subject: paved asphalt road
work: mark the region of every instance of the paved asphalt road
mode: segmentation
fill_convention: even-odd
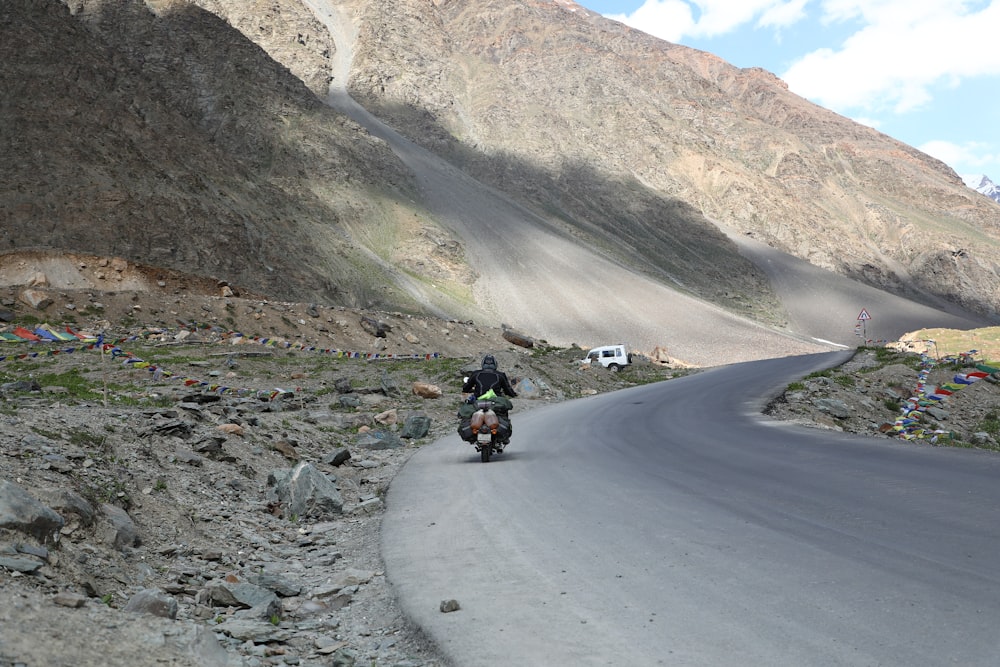
[[[485,465],[456,435],[420,450],[392,483],[382,530],[387,572],[406,610],[459,666],[664,665],[876,665],[880,666],[1000,665],[1000,454],[847,436],[758,420],[761,397],[812,371],[844,361],[844,355],[823,354],[738,364],[663,383],[515,413],[515,437],[507,452]],[[442,614],[438,605],[445,599],[459,600],[461,610]]]

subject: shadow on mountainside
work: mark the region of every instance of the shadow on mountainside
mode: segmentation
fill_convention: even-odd
[[[11,246],[24,248],[26,240],[222,277],[267,295],[369,307],[417,302],[436,287],[426,276],[412,277],[348,238],[349,224],[380,229],[379,207],[388,202],[401,204],[400,216],[423,208],[407,199],[412,194],[463,244],[473,275],[472,292],[486,325],[510,324],[532,336],[561,344],[589,345],[622,341],[642,353],[663,346],[675,357],[700,366],[816,351],[851,339],[852,318],[817,331],[771,329],[742,316],[778,310],[760,273],[699,215],[636,184],[614,184],[586,166],[577,166],[564,183],[580,183],[589,194],[576,200],[562,195],[558,179],[526,163],[507,159],[476,167],[510,185],[535,187],[550,212],[544,216],[403,138],[343,95],[330,101],[389,143],[393,152],[317,101],[307,88],[213,14],[196,9],[173,9],[154,19],[146,8],[130,5],[129,30],[114,42],[116,10],[106,5],[77,22],[61,6],[43,11],[21,1],[18,16],[31,18],[28,34],[45,34],[54,20],[89,50],[77,78],[79,99],[99,99],[117,86],[124,89],[104,111],[119,122],[106,126],[95,121],[66,130],[76,141],[61,159],[76,172],[94,173],[96,184],[83,187],[33,160],[39,146],[57,144],[23,113],[14,127],[26,141],[13,174],[47,174],[63,189],[17,208]],[[830,310],[820,299],[807,299],[790,322],[812,322]],[[616,187],[630,187],[630,202],[619,202],[621,213],[597,222],[614,202]],[[181,74],[168,86],[161,78],[173,56],[181,57]],[[175,27],[185,37],[188,56],[170,50]],[[362,185],[346,194],[334,186],[350,180],[352,174]],[[57,108],[80,101],[55,96],[42,106]],[[110,60],[120,75],[112,81],[100,75]],[[47,56],[53,79],[65,75],[56,59]],[[228,66],[217,72],[200,66],[221,58]],[[67,114],[79,123],[102,114]],[[16,99],[31,99],[31,90],[17,89]],[[389,184],[380,186],[374,201],[370,188],[381,179]],[[165,141],[165,133],[186,138],[180,143]],[[729,311],[707,301],[727,303]]]
[[[810,266],[773,251],[759,267],[760,253],[754,254],[684,202],[669,199],[640,184],[598,174],[591,165],[576,164],[557,175],[506,154],[487,157],[464,146],[425,109],[378,104],[378,113],[388,118],[408,118],[407,127],[420,127],[420,136],[408,138],[373,115],[352,97],[346,85],[355,46],[351,18],[328,2],[313,0],[315,14],[330,30],[338,46],[333,70],[341,76],[332,85],[326,102],[386,141],[418,181],[423,202],[446,229],[463,241],[469,263],[477,275],[474,294],[493,324],[505,322],[559,344],[625,341],[642,351],[665,346],[675,357],[706,365],[855,345],[854,319],[862,308],[871,308],[894,324],[885,327],[887,337],[933,322],[959,327],[961,320]],[[811,280],[799,285],[778,280],[793,267]],[[782,330],[763,327],[759,321],[780,325],[795,324]],[[433,154],[419,144],[434,144]],[[780,286],[781,300],[772,296]]]

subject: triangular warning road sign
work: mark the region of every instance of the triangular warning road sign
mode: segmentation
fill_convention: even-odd
[[[871,317],[867,311],[867,310],[863,308],[857,318],[860,321],[870,320],[872,318]]]

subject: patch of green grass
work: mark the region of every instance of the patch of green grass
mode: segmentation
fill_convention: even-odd
[[[904,354],[892,349],[884,347],[867,348],[861,347],[858,351],[873,350],[877,361],[884,365],[888,365],[896,362],[902,356],[913,356]]]
[[[993,359],[1000,357],[1000,327],[995,326],[968,330],[948,329],[925,329],[913,333],[917,340],[933,340],[937,343],[930,346],[930,355],[937,357],[942,357],[969,351],[974,349],[979,351],[978,358]]]
[[[583,358],[587,352],[582,349],[573,347],[569,348],[564,348],[556,346],[546,345],[535,345],[531,350],[531,357],[537,359],[542,359],[554,356],[563,357],[564,353],[568,353],[575,359]]]
[[[158,395],[154,397],[147,397],[145,403],[152,407],[167,407],[171,406],[176,402],[173,398],[167,395]]]
[[[850,375],[838,375],[833,378],[836,383],[841,386],[847,388],[853,387],[857,383],[854,377]]]
[[[653,368],[651,372],[637,372],[633,366],[628,369],[621,371],[622,374],[628,374],[625,379],[628,386],[634,386],[645,385],[686,376],[699,371],[696,369],[683,369]]]
[[[789,383],[786,389],[786,392],[792,392],[806,390],[806,385],[802,382],[797,381]]]
[[[26,377],[33,376],[42,369],[55,366],[58,362],[53,358],[42,360],[20,360],[5,362],[0,370],[0,381],[5,382],[10,382],[25,379]]]
[[[135,385],[121,385],[117,384],[113,385],[108,384],[108,388],[110,400],[117,405],[132,407],[168,407],[174,405],[174,400],[168,396],[162,395],[151,396],[145,393],[145,389]]]
[[[31,328],[41,323],[41,320],[37,317],[33,315],[29,314],[22,314],[15,319],[15,324],[22,326],[26,328]]]
[[[72,444],[76,446],[103,449],[107,439],[103,436],[97,435],[82,429],[76,429],[69,432],[67,439]]]
[[[131,505],[131,499],[127,491],[127,485],[123,480],[109,477],[92,483],[85,494],[91,501],[96,500],[96,505],[105,504],[115,504],[127,510]]]
[[[69,397],[85,400],[99,400],[102,396],[102,391],[98,388],[94,387],[92,382],[82,374],[79,369],[74,368],[67,371],[52,373],[39,373],[35,375],[36,381],[42,386],[57,386],[65,388]]]
[[[960,448],[975,449],[976,447],[972,444],[968,442],[954,438],[948,438],[947,440],[939,441],[938,445],[942,445],[951,447]]]
[[[978,430],[985,432],[995,439],[1000,439],[1000,416],[995,412],[991,412],[983,416],[982,420],[978,425]]]
[[[32,424],[31,430],[37,434],[42,436],[48,439],[58,441],[62,439],[61,433],[46,430]]]
[[[867,352],[873,353],[878,365],[859,369],[858,373],[872,373],[892,364],[901,364],[916,369],[920,369],[923,363],[920,355],[910,352],[906,352],[884,347],[858,347],[858,354]]]

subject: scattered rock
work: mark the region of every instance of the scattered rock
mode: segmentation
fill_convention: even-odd
[[[764,411],[769,416],[806,425],[880,437],[899,437],[896,423],[905,412],[910,415],[908,400],[918,398],[920,387],[932,387],[952,382],[957,373],[976,369],[956,367],[952,364],[934,365],[924,377],[913,362],[917,357],[911,353],[900,353],[900,359],[909,359],[909,363],[882,361],[874,350],[862,349],[844,366],[830,370],[827,374],[806,378],[773,400]],[[1000,412],[1000,386],[981,380],[954,392],[944,401],[926,406],[912,417],[929,436],[915,441],[937,444],[943,434],[949,439],[966,441],[974,446],[994,447],[988,438],[976,437],[975,433],[985,433],[981,427],[985,415]]]
[[[443,396],[443,392],[439,386],[424,382],[416,381],[412,385],[412,393],[422,398],[433,399],[441,398]]]
[[[289,470],[276,470],[269,475],[268,484],[272,489],[272,495],[283,508],[283,516],[301,518],[324,519],[343,512],[343,501],[339,491],[333,482],[311,464],[304,462]]]
[[[5,479],[0,479],[0,529],[9,529],[32,536],[41,541],[52,539],[64,524],[63,518],[53,510],[39,502],[23,488]]]
[[[53,304],[53,299],[44,291],[37,289],[25,289],[19,295],[19,299],[24,303],[34,309],[39,311],[43,311]]]
[[[417,439],[426,437],[430,432],[432,424],[432,420],[430,416],[422,413],[408,415],[405,420],[403,428],[400,434],[400,439]]]
[[[529,349],[534,347],[534,340],[530,337],[522,333],[509,329],[504,329],[502,335],[504,339],[518,346]]]
[[[127,604],[123,607],[123,611],[137,613],[144,613],[171,619],[176,619],[178,610],[178,604],[175,598],[158,589],[143,589],[131,597]]]
[[[363,329],[373,336],[380,338],[385,338],[392,329],[387,323],[366,316],[362,316],[360,322]]]
[[[412,366],[268,344],[197,324],[219,304],[216,294],[186,304],[168,303],[172,280],[154,276],[155,297],[83,292],[64,298],[101,317],[145,318],[150,311],[178,309],[177,320],[189,323],[180,331],[155,327],[114,330],[109,322],[80,323],[80,328],[106,332],[128,354],[142,344],[142,357],[163,366],[163,375],[112,361],[95,349],[55,358],[59,372],[78,372],[105,400],[80,400],[71,385],[61,394],[42,393],[29,380],[2,393],[0,481],[35,509],[24,517],[0,510],[0,574],[0,645],[24,664],[58,664],[62,657],[41,654],[57,636],[74,636],[74,644],[61,650],[100,655],[106,665],[165,663],[187,666],[249,667],[274,661],[311,667],[358,663],[371,654],[381,664],[441,667],[434,650],[406,622],[379,567],[379,525],[389,481],[423,439],[453,435],[461,384],[453,363],[422,359],[421,382],[435,390],[413,393]],[[504,367],[531,369],[534,402],[627,386],[645,370],[662,377],[656,367],[641,368],[634,377],[583,378],[568,361],[580,357],[580,350],[550,353],[539,367],[516,346],[505,347],[499,332],[466,323],[422,325],[419,351],[441,351],[474,364],[486,350],[498,355]],[[321,347],[364,350],[373,336],[356,319],[316,305],[320,317],[304,320],[336,329],[337,340]],[[230,313],[260,322],[297,323],[297,305],[234,300]],[[219,391],[202,381],[224,366],[233,391]],[[107,281],[133,269],[114,270],[105,262]],[[419,319],[407,317],[407,328],[421,326]],[[371,317],[385,323],[396,315]],[[571,393],[550,389],[573,385]]]
[[[103,516],[107,519],[109,526],[108,536],[106,540],[119,550],[136,546],[140,543],[139,530],[127,512],[122,508],[109,504],[102,504],[101,509]]]
[[[53,597],[53,602],[58,605],[71,608],[80,608],[85,604],[86,600],[85,596],[66,592],[60,592]]]

